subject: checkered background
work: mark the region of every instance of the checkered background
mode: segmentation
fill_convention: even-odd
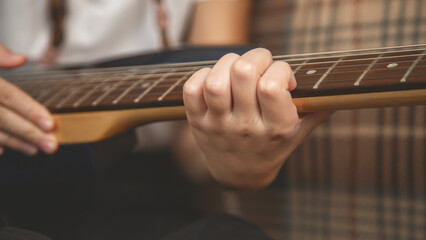
[[[205,195],[208,203],[214,202],[216,206],[243,217],[259,225],[276,239],[426,239],[426,115],[425,106],[345,111],[336,112],[329,120],[319,127],[285,164],[280,175],[271,187],[255,193],[211,192]],[[275,55],[340,50],[426,43],[426,1],[422,0],[257,0],[254,5],[251,40],[270,49]]]

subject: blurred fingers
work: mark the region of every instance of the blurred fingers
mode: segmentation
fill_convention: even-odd
[[[56,138],[51,134],[47,134],[39,128],[16,113],[4,107],[0,106],[0,129],[15,137],[22,139],[27,142],[28,142],[37,146],[47,153],[53,153],[57,150],[58,144]]]
[[[26,62],[26,58],[22,55],[18,54],[12,52],[4,46],[5,45],[0,44],[0,68],[7,68],[5,69],[17,67],[25,63]]]
[[[28,155],[34,155],[38,152],[38,148],[31,144],[23,141],[22,140],[4,132],[0,132],[0,145],[3,147],[0,147],[0,155],[4,153],[4,149],[3,146],[7,147],[14,150],[24,153]]]
[[[53,130],[54,126],[54,121],[48,110],[42,105],[36,101],[31,97],[17,87],[4,80],[0,78],[0,105],[10,109],[25,118],[29,120],[33,123],[38,126],[45,131],[49,131]]]

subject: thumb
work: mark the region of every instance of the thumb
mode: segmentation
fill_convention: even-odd
[[[7,49],[4,45],[0,44],[0,68],[4,68],[8,69],[9,68],[14,68],[23,65],[26,61],[26,57],[22,55],[15,53],[11,52],[8,48]]]

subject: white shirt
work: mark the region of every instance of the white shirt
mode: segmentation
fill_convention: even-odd
[[[125,55],[159,50],[162,46],[161,37],[156,21],[155,0],[68,0],[65,30],[65,38],[62,44],[58,62],[65,65],[72,64],[82,64]],[[24,54],[31,60],[36,61],[40,59],[49,45],[50,35],[48,12],[48,0],[0,0],[0,41],[12,50]],[[196,0],[164,0],[168,15],[168,37],[172,48],[180,45],[186,22],[190,14],[191,6]],[[158,123],[137,130],[138,148],[144,149],[166,145],[170,138],[171,125],[166,123]]]
[[[68,0],[65,30],[65,37],[58,60],[59,64],[82,64],[113,57],[117,57],[132,54],[157,50],[161,49],[161,37],[156,21],[155,0]],[[39,60],[48,46],[50,37],[48,13],[48,0],[1,0],[0,5],[0,41],[12,50],[28,56],[30,60]],[[183,31],[188,18],[191,6],[196,0],[164,0],[169,15],[168,36],[172,47],[179,46]]]

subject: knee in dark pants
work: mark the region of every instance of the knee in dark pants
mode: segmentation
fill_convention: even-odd
[[[3,240],[51,240],[51,239],[45,236],[38,233],[27,230],[15,228],[7,227],[1,227],[0,230],[0,239]]]
[[[226,214],[215,214],[202,219],[164,238],[164,240],[218,240],[216,239],[225,240],[272,240],[259,227],[242,219]]]

